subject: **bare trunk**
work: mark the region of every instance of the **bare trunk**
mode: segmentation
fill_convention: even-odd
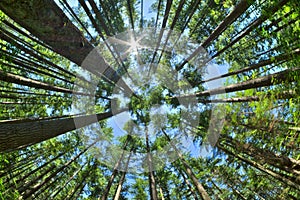
[[[125,179],[127,168],[128,170],[129,161],[130,163],[131,154],[130,154],[127,160],[126,165],[124,172],[122,172],[118,185],[118,186],[115,193],[114,198],[114,200],[118,200],[120,196],[122,188],[123,183]]]
[[[147,156],[148,170],[149,168],[148,177],[149,181],[150,195],[151,200],[158,200],[158,198],[156,184],[154,170],[153,168],[152,157],[150,149],[149,139],[148,130],[145,131],[146,143]]]
[[[184,167],[185,167],[185,171],[186,173],[192,181],[194,185],[197,189],[197,190],[201,196],[203,200],[210,200],[210,198],[207,192],[203,186],[198,180],[194,173],[193,172],[191,168],[185,160],[182,155],[178,150],[174,144],[172,142],[167,134],[163,129],[162,131],[164,135],[165,135],[172,146],[176,152]]]
[[[35,80],[27,78],[25,78],[21,76],[5,72],[5,71],[0,70],[0,80],[11,83],[15,83],[21,85],[32,87],[38,89],[42,89],[52,91],[60,92],[70,94],[86,96],[90,96],[92,97],[95,95],[74,91],[73,90],[57,86],[53,86],[53,85]],[[104,98],[110,100],[106,97],[104,97]]]
[[[261,87],[270,86],[274,84],[278,84],[284,81],[288,81],[292,82],[296,80],[294,76],[289,76],[289,73],[300,71],[300,68],[297,68],[293,69],[289,69],[276,73],[250,80],[239,83],[213,89],[200,92],[194,94],[190,94],[174,97],[171,98],[187,98],[195,96],[199,97],[203,97],[212,95],[228,93],[232,92],[241,91],[249,89],[257,88]]]
[[[129,141],[130,141],[130,135],[128,135],[125,143],[123,146],[123,150],[121,156],[118,160],[114,167],[112,174],[113,175],[111,175],[106,187],[103,192],[102,196],[98,199],[105,200],[108,198],[109,192],[115,178],[118,173],[118,169],[120,165],[122,160],[123,160],[126,146],[127,146]]]
[[[263,99],[272,95],[270,92],[269,94],[260,96],[253,96],[241,97],[237,97],[218,99],[199,99],[198,102],[206,104],[207,103],[236,103],[247,102],[256,101],[260,101]],[[276,95],[275,96],[276,99],[290,99],[296,96],[296,92],[292,91],[284,91]]]
[[[0,123],[0,152],[14,150],[44,141],[57,136],[76,129],[89,125],[98,121],[106,119],[114,115],[112,112],[108,112],[100,114],[94,115],[80,116],[71,118],[48,120],[43,120],[31,122],[16,123],[12,124],[8,123]],[[125,111],[126,110],[120,110],[118,113]]]

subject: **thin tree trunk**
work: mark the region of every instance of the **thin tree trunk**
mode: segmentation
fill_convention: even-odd
[[[63,170],[69,166],[81,156],[90,148],[95,144],[98,142],[96,141],[95,141],[87,147],[74,157],[66,163],[60,167],[52,173],[46,178],[37,185],[34,186],[33,189],[30,190],[25,192],[22,196],[25,199],[31,196],[32,195],[42,187],[59,173],[63,171]]]
[[[212,180],[210,180],[212,184],[219,192],[217,193],[216,191],[216,195],[218,195],[218,193],[222,194],[223,192],[221,188]]]
[[[243,194],[234,188],[234,186],[228,183],[228,185],[236,195],[240,198],[244,200],[247,200],[247,198],[243,196]]]
[[[148,170],[149,170],[148,174],[149,184],[150,192],[150,196],[151,200],[158,200],[157,190],[156,185],[155,177],[152,160],[152,155],[151,155],[149,139],[148,130],[145,131],[146,145],[147,156]]]
[[[17,75],[5,72],[1,70],[0,71],[0,80],[11,83],[15,83],[21,85],[32,87],[34,88],[47,90],[52,91],[60,92],[70,94],[86,96],[94,96],[96,95],[79,92],[69,89],[57,86],[54,86],[48,83],[46,83],[31,79],[22,77],[22,76]],[[101,96],[101,98],[103,98],[109,100],[111,99],[106,97]]]
[[[167,0],[166,5],[165,11],[164,13],[162,25],[159,35],[156,46],[154,52],[152,59],[150,63],[150,66],[149,73],[151,69],[158,51],[160,45],[164,30],[166,28],[167,22],[170,12],[173,0]]]
[[[296,68],[294,69],[289,69],[276,73],[250,80],[235,84],[232,84],[228,86],[225,86],[214,89],[204,91],[193,94],[190,94],[172,97],[173,98],[187,98],[195,96],[200,97],[208,96],[212,95],[228,93],[232,92],[241,91],[249,89],[257,88],[261,87],[270,86],[274,84],[279,84],[284,81],[287,81],[292,82],[296,80],[294,76],[289,76],[289,73],[300,71],[300,68]]]
[[[18,48],[19,49],[23,51],[27,54],[34,57],[35,58],[41,63],[46,64],[60,70],[69,74],[73,74],[69,72],[61,67],[60,67],[52,62],[48,60],[42,56],[36,53],[32,50],[31,50],[20,44],[15,42],[13,39],[0,32],[0,38],[1,38],[12,44]]]
[[[121,156],[118,160],[113,169],[113,171],[107,184],[105,189],[104,190],[101,197],[100,196],[99,200],[101,199],[102,200],[106,200],[108,198],[109,192],[115,178],[118,173],[118,169],[120,165],[122,160],[123,160],[126,146],[127,146],[129,141],[130,141],[130,135],[128,135],[126,140],[125,144],[124,144],[122,149],[123,149]]]
[[[134,24],[133,13],[131,5],[131,1],[129,0],[127,0],[127,6],[129,14],[130,21],[132,29],[134,30],[135,28]]]
[[[162,4],[162,0],[158,0],[157,12],[156,16],[155,25],[155,31],[157,28],[159,18],[160,10]]]
[[[22,195],[29,191],[30,189],[35,187],[34,184],[40,180],[42,180],[42,178],[55,169],[55,165],[50,166],[47,170],[45,170],[40,174],[32,180],[28,181],[30,182],[25,182],[25,183],[17,187],[18,193]]]
[[[203,186],[198,180],[194,173],[193,172],[191,168],[185,160],[182,155],[178,150],[177,148],[172,142],[167,134],[163,129],[162,131],[163,133],[170,143],[176,152],[184,167],[185,167],[185,171],[186,173],[192,181],[194,185],[197,189],[197,190],[201,196],[203,200],[210,200],[210,198],[207,192]]]
[[[178,66],[176,66],[176,70],[178,71],[182,69],[186,63],[187,63],[194,58],[197,54],[201,52],[203,48],[205,48],[215,39],[232,23],[243,13],[248,9],[252,0],[241,0],[232,11],[232,12],[228,14],[225,18],[215,29],[203,43],[187,58]]]
[[[111,34],[102,16],[101,15],[100,11],[99,11],[95,2],[93,1],[95,0],[88,0],[89,3],[92,9],[95,14],[97,19],[100,24],[100,26],[104,31],[107,36],[111,36]],[[82,1],[79,3],[83,3]]]
[[[74,84],[74,82],[69,80],[65,78],[60,77],[44,71],[40,70],[35,67],[30,66],[23,63],[15,59],[13,59],[12,63],[16,64],[14,65],[0,61],[0,65],[1,64],[10,68],[10,69],[12,68],[28,72],[28,73],[41,75],[42,76],[44,75],[52,78],[55,79],[62,81],[65,83],[72,84]]]
[[[182,174],[182,170],[178,167],[178,169],[177,169],[180,175],[183,177],[184,181],[188,187],[195,200],[199,200],[194,190],[191,185],[191,184],[187,178],[184,174],[183,172]]]
[[[54,161],[66,153],[64,152],[65,153],[61,153],[56,156],[42,165],[31,171],[29,171],[31,172],[27,174],[19,179],[15,181],[16,182],[12,184],[7,188],[13,187],[13,185],[18,184],[20,184],[24,182],[24,180],[33,174],[42,169]]]
[[[221,50],[216,53],[212,58],[214,58],[221,54],[222,53],[227,49],[236,43],[242,38],[248,34],[262,23],[267,19],[270,17],[268,16],[274,13],[279,9],[283,7],[288,1],[289,0],[282,0],[273,7],[269,10],[266,11],[267,14],[262,15],[253,22],[237,37],[233,40]]]
[[[85,187],[87,183],[85,181],[84,185],[83,183],[77,195],[74,199],[78,200],[79,198],[79,197],[84,189],[84,187]]]
[[[67,1],[68,0],[62,0],[63,2],[63,3],[69,11],[69,12],[72,16],[73,17],[74,17],[81,26],[89,36],[91,38],[92,42],[96,42],[95,40],[88,29],[85,26],[74,11],[73,10]]]
[[[180,0],[179,4],[176,9],[175,15],[173,19],[171,24],[170,29],[168,32],[167,36],[164,42],[164,43],[160,56],[158,60],[158,64],[159,63],[161,59],[163,54],[165,51],[166,46],[173,30],[178,19],[181,11],[184,5],[185,1],[186,0]]]
[[[5,185],[10,183],[11,180],[13,183],[14,178],[18,177],[28,170],[32,168],[36,162],[33,160],[27,163],[20,166],[17,166],[19,167],[12,170],[8,170],[0,176],[0,178],[3,177],[2,180],[3,180],[2,183],[5,184]]]
[[[118,186],[115,193],[114,198],[114,200],[118,200],[121,194],[122,186],[124,182],[126,174],[126,170],[127,171],[131,156],[131,152],[127,160],[124,172],[122,172],[118,185]]]
[[[228,144],[233,146],[237,151],[245,153],[250,156],[254,158],[259,162],[262,164],[268,163],[270,165],[278,168],[285,171],[295,174],[295,176],[300,176],[300,161],[288,157],[283,155],[276,154],[270,151],[266,150],[264,150],[248,143],[243,143],[236,140],[228,136],[227,135],[224,139]]]
[[[87,171],[86,173],[83,177],[81,183],[77,184],[77,185],[74,189],[70,196],[69,196],[63,199],[72,200],[74,195],[75,195],[77,191],[79,191],[78,194],[79,195],[80,195],[83,189],[86,184],[86,178],[87,178],[89,174]],[[76,199],[78,198],[73,198]]]
[[[143,6],[144,8],[143,3],[144,5],[143,0],[141,0],[141,16],[140,23],[140,27],[142,30],[144,25],[142,24],[144,24],[143,13]]]
[[[280,61],[286,61],[293,58],[293,56],[295,56],[300,55],[300,49],[296,49],[290,53],[282,54],[271,58],[266,60],[260,61],[259,63],[253,64],[248,67],[243,68],[238,70],[232,71],[234,72],[229,72],[225,74],[215,77],[201,81],[200,84],[211,81],[235,75],[252,70],[257,69],[261,67],[269,65]]]
[[[265,98],[267,98],[271,96],[273,94],[269,93],[268,94],[259,96],[253,96],[237,97],[218,99],[199,99],[198,102],[203,103],[238,103],[245,102],[260,101]],[[285,91],[281,92],[274,97],[277,99],[289,99],[293,98],[297,95],[296,92],[292,91]]]
[[[160,197],[161,195],[161,200],[165,200],[163,192],[161,187],[159,187]]]
[[[76,170],[70,178],[69,176],[69,179],[62,185],[60,185],[54,194],[50,196],[52,198],[50,199],[55,199],[55,198],[65,187],[70,181],[72,181],[83,168],[87,163],[83,164],[80,168],[81,169]]]
[[[231,151],[227,149],[222,145],[219,143],[217,143],[217,147],[223,151],[227,154],[231,155],[237,158],[243,162],[244,162],[257,169],[269,175],[285,184],[298,190],[300,190],[300,185],[281,175],[269,169],[267,169],[262,165],[258,163],[245,158],[242,156],[238,154],[234,153]]]

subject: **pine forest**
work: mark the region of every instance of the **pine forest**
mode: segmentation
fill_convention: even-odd
[[[158,200],[300,200],[300,0],[0,0],[0,200],[105,200],[109,199]]]

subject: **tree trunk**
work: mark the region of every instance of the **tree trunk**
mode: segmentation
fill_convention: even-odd
[[[271,170],[266,168],[262,165],[256,162],[250,160],[242,156],[227,149],[222,145],[219,143],[217,143],[217,147],[223,151],[227,154],[232,155],[232,156],[237,158],[243,162],[244,162],[257,169],[269,175],[285,184],[298,190],[300,190],[300,185],[285,177]]]
[[[108,198],[109,192],[115,178],[118,173],[118,167],[120,166],[122,159],[123,161],[126,145],[127,147],[129,140],[130,142],[130,135],[128,135],[125,143],[123,146],[123,150],[121,156],[118,160],[114,167],[112,174],[113,175],[111,175],[106,187],[103,192],[101,198],[98,199],[105,200]]]
[[[82,36],[80,32],[65,15],[62,10],[58,7],[54,1],[50,1],[42,0],[37,3],[31,0],[20,1],[16,1],[12,2],[9,0],[4,0],[0,2],[0,6],[1,10],[20,25],[36,36],[54,49],[53,50],[69,59],[78,65],[82,65],[81,64],[85,58],[93,48],[91,44]]]
[[[115,193],[114,198],[114,200],[118,200],[120,196],[123,183],[124,183],[125,178],[127,169],[128,169],[129,161],[130,163],[131,154],[130,154],[127,160],[126,165],[124,172],[122,172],[118,185],[118,186]]]
[[[101,113],[103,114],[80,116],[71,118],[50,120],[43,120],[31,122],[17,123],[12,124],[8,123],[0,123],[0,152],[14,150],[44,141],[57,136],[76,129],[89,125],[98,121],[106,119],[114,115],[112,112]],[[123,109],[114,114],[121,113],[127,109]]]
[[[228,136],[224,137],[226,143],[233,146],[237,151],[244,153],[252,157],[259,162],[259,163],[264,164],[266,163],[270,165],[278,168],[284,171],[292,173],[296,176],[300,176],[300,161],[293,159],[283,155],[279,155],[267,150],[264,150],[248,143],[243,143],[236,140]]]
[[[161,195],[161,200],[165,200],[163,192],[161,187],[159,187],[160,197]]]
[[[121,78],[114,69],[113,69],[107,64],[102,56],[97,51],[92,51],[94,48],[84,37],[80,32],[72,23],[60,8],[56,4],[54,1],[40,0],[38,4],[32,0],[16,1],[12,2],[9,0],[4,0],[0,2],[0,9],[12,19],[51,47],[53,51],[65,57],[85,69],[98,76],[104,75],[107,78],[125,89],[129,94],[133,93],[126,83]]]
[[[16,182],[12,184],[7,188],[13,187],[13,185],[23,183],[25,179],[29,177],[31,175],[42,169],[54,161],[66,153],[64,152],[65,153],[61,153],[56,156],[42,165],[33,170],[29,171],[31,172],[27,174],[19,179],[15,181]]]
[[[48,83],[46,83],[31,79],[22,77],[22,76],[17,75],[5,72],[1,70],[0,71],[0,80],[11,83],[15,83],[17,84],[35,88],[38,89],[42,89],[52,91],[60,92],[70,94],[86,96],[90,96],[92,97],[95,95],[91,94],[90,94],[79,92],[69,89],[57,86],[54,86]],[[104,97],[104,98],[110,100],[106,97]]]
[[[53,172],[46,178],[38,184],[34,186],[31,190],[25,192],[22,196],[25,199],[31,196],[32,195],[42,187],[59,173],[61,172],[70,165],[81,156],[91,147],[98,142],[96,141],[95,141],[87,147],[74,157],[66,163]]]
[[[167,22],[169,15],[172,4],[172,1],[174,0],[167,0],[166,6],[163,19],[162,26],[157,42],[156,46],[151,62],[151,64],[155,62],[154,61],[158,51],[158,49],[160,45],[164,30],[166,28]],[[153,65],[150,65],[150,69],[149,71],[151,70],[151,66]]]
[[[59,187],[54,190],[55,192],[55,190],[57,191],[50,196],[51,199],[55,199],[55,198],[65,187],[70,181],[72,181],[83,168],[87,163],[86,163],[82,165],[79,169],[75,171],[71,177],[69,177],[69,178],[63,185],[59,185]]]
[[[282,61],[286,61],[293,58],[293,56],[300,55],[300,49],[296,49],[290,53],[288,53],[276,56],[266,60],[260,61],[259,63],[253,64],[248,67],[245,67],[238,70],[232,71],[234,72],[229,72],[225,74],[215,77],[201,81],[200,84],[211,81],[235,75],[252,70],[257,69],[261,67],[269,65],[276,62]]]
[[[270,93],[269,94],[260,96],[255,96],[237,97],[228,98],[218,99],[199,99],[198,102],[206,104],[209,103],[240,103],[245,102],[260,101],[265,98],[269,97],[273,94]],[[296,96],[296,92],[292,91],[284,91],[276,95],[275,96],[276,99],[290,99],[295,97]]]
[[[148,173],[149,184],[150,192],[150,196],[151,200],[158,200],[158,198],[156,184],[154,170],[153,168],[152,157],[150,149],[149,139],[148,130],[146,130],[145,133],[146,142],[147,160],[149,172]]]
[[[212,58],[214,58],[221,54],[222,53],[227,49],[236,43],[242,38],[248,34],[262,23],[267,19],[268,19],[269,15],[273,14],[274,13],[279,9],[283,7],[288,1],[289,0],[282,0],[273,7],[270,10],[264,11],[268,14],[264,14],[258,18],[253,22],[241,33],[240,33],[238,37],[237,37],[233,40],[221,50],[215,54]]]
[[[49,65],[50,66],[66,73],[75,76],[72,73],[66,70],[50,61],[46,59],[42,56],[20,44],[15,42],[13,39],[0,32],[0,38],[4,39],[5,40],[9,43],[13,44],[15,46],[19,49],[23,51],[27,54],[37,59],[38,60],[34,62],[37,62]],[[12,55],[15,57],[21,58],[25,60],[28,60],[28,58],[25,58],[25,59],[17,55]],[[33,63],[32,60],[29,60],[30,63]],[[9,54],[8,52],[7,54]]]
[[[182,171],[178,166],[178,170],[179,174],[183,177],[185,183],[188,187],[195,200],[199,200],[195,192],[186,176],[185,176],[183,172],[182,174]]]
[[[225,18],[215,29],[203,43],[187,58],[178,66],[176,66],[176,70],[178,71],[182,69],[186,63],[187,63],[195,57],[198,53],[202,51],[203,48],[205,48],[215,39],[232,23],[243,13],[247,10],[250,5],[252,1],[253,0],[241,0],[239,3]]]
[[[167,134],[163,129],[162,131],[163,133],[166,137],[176,152],[184,167],[185,167],[185,171],[186,173],[192,181],[194,185],[197,189],[197,190],[201,196],[203,200],[210,200],[210,198],[207,192],[203,186],[198,180],[194,173],[193,172],[191,168],[185,160],[182,155],[178,150],[174,144],[172,142]]]
[[[193,94],[190,94],[172,97],[173,98],[187,98],[195,96],[199,97],[203,97],[212,95],[228,93],[232,92],[241,91],[249,89],[257,88],[261,87],[270,86],[274,84],[278,84],[284,81],[288,81],[291,82],[296,81],[295,77],[293,76],[289,76],[290,74],[288,73],[296,72],[300,71],[300,68],[297,68],[293,69],[289,69],[276,73],[268,75],[251,80],[246,81],[239,83],[233,84],[226,86],[221,87],[214,89],[204,91]]]

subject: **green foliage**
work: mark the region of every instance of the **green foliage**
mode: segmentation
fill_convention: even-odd
[[[241,1],[231,0],[216,0],[208,1],[186,0],[180,13],[178,7],[181,0],[173,0],[169,16],[164,16],[167,2],[156,0],[150,7],[159,17],[158,28],[167,17],[167,29],[173,24],[174,31],[183,34],[178,42],[179,46],[187,46],[182,50],[187,56],[192,54],[195,47],[185,44],[187,37],[201,44],[214,33],[219,32],[216,37],[207,44],[206,49],[213,59],[212,63],[230,66],[228,71],[234,75],[226,75],[225,85],[238,88],[238,92],[224,93],[213,96],[226,102],[219,107],[213,105],[209,102],[212,96],[200,96],[199,100],[209,103],[199,103],[198,108],[188,113],[175,96],[192,92],[184,90],[190,86],[199,94],[206,90],[202,83],[204,78],[201,73],[206,65],[188,64],[178,71],[178,76],[185,77],[187,81],[173,77],[172,69],[181,64],[186,57],[182,58],[174,52],[163,53],[160,48],[157,57],[162,53],[159,63],[150,63],[164,66],[157,69],[157,77],[164,81],[160,84],[144,84],[138,72],[132,75],[140,87],[136,95],[132,95],[128,101],[130,119],[122,128],[124,132],[114,132],[117,128],[108,120],[100,120],[101,131],[95,126],[67,133],[37,144],[21,147],[10,152],[0,153],[0,199],[90,199],[99,199],[107,186],[115,170],[101,158],[109,155],[102,152],[104,144],[96,141],[92,148],[87,145],[94,141],[89,136],[93,134],[110,144],[105,150],[111,152],[111,156],[117,161],[121,153],[113,148],[113,144],[127,151],[137,153],[161,152],[171,143],[161,130],[166,130],[179,149],[186,140],[175,137],[179,130],[186,135],[192,135],[191,145],[195,148],[183,152],[184,165],[179,155],[174,152],[178,159],[169,164],[156,155],[151,162],[161,167],[154,172],[157,190],[161,199],[185,199],[200,198],[201,194],[195,186],[195,178],[213,199],[300,199],[300,164],[300,139],[299,135],[300,117],[299,53],[290,54],[299,50],[300,21],[299,16],[299,0],[290,0],[277,7],[281,1],[248,1],[252,5],[231,23],[225,20]],[[24,125],[27,121],[33,121],[42,127],[44,120],[59,120],[71,117],[72,104],[79,96],[67,93],[43,89],[44,84],[71,90],[77,87],[87,88],[91,83],[75,73],[81,68],[60,54],[64,54],[45,42],[42,35],[32,35],[32,30],[37,29],[41,34],[60,30],[68,24],[63,24],[59,27],[51,27],[51,23],[60,20],[61,15],[75,25],[82,34],[82,42],[86,36],[89,43],[97,45],[98,41],[132,28],[137,29],[141,24],[141,1],[131,1],[123,0],[105,1],[95,1],[100,17],[92,9],[90,15],[79,5],[70,5],[78,18],[67,12],[65,1],[60,1],[63,12],[51,13],[49,19],[30,19],[32,13],[25,13],[21,10],[10,18],[0,11],[0,68],[1,72],[0,95],[0,126],[7,123]],[[112,97],[116,84],[100,76],[96,80],[96,96],[91,99],[95,105],[89,105],[91,97],[87,95],[86,100],[78,103],[78,114],[83,115],[107,112],[127,104],[119,100],[111,101],[102,97]],[[120,199],[149,199],[149,173],[137,174],[127,172],[117,171],[110,187],[109,198],[113,199],[121,177],[125,175]],[[144,49],[139,52],[138,61],[133,58],[123,59],[122,55],[118,54],[116,46],[103,44],[99,49],[100,54],[113,69],[121,76],[133,65],[152,62],[153,52]],[[223,116],[223,107],[226,111],[225,121],[216,146],[204,147],[210,126],[216,126]],[[295,71],[285,73],[283,78],[273,79],[261,87],[248,87],[247,81],[256,80],[287,69]],[[7,78],[8,73],[40,83],[34,87],[28,86],[20,81],[12,81]],[[27,30],[12,19],[32,20],[32,26]],[[151,112],[161,106],[170,110],[166,116],[158,112],[153,116]],[[17,1],[7,4],[1,0],[0,7],[4,10],[15,4],[21,6]],[[41,5],[29,0],[22,3],[35,9]],[[144,27],[152,26],[157,22],[153,19],[144,19]],[[13,133],[8,129],[1,131],[0,139],[11,139],[6,132]],[[154,133],[146,139],[146,127],[151,123],[155,126],[150,129]],[[199,114],[199,120],[196,127],[191,127],[195,114]],[[35,20],[43,20],[45,27],[36,26]],[[95,30],[90,18],[95,18],[98,34]],[[219,118],[211,121],[214,108]],[[69,33],[64,38],[71,40],[76,33]],[[41,6],[39,10],[33,10],[34,13],[47,12]],[[77,46],[73,52],[81,54],[81,47]],[[194,174],[194,180],[187,171],[188,166]],[[100,26],[100,20],[107,26],[107,30]],[[165,87],[172,84],[176,92]],[[52,39],[56,41],[63,39],[52,35]],[[224,28],[220,32],[218,28],[223,22]],[[180,80],[169,83],[168,80]],[[90,5],[91,1],[83,1]],[[188,116],[182,119],[184,113]],[[157,10],[160,1],[161,7]]]

